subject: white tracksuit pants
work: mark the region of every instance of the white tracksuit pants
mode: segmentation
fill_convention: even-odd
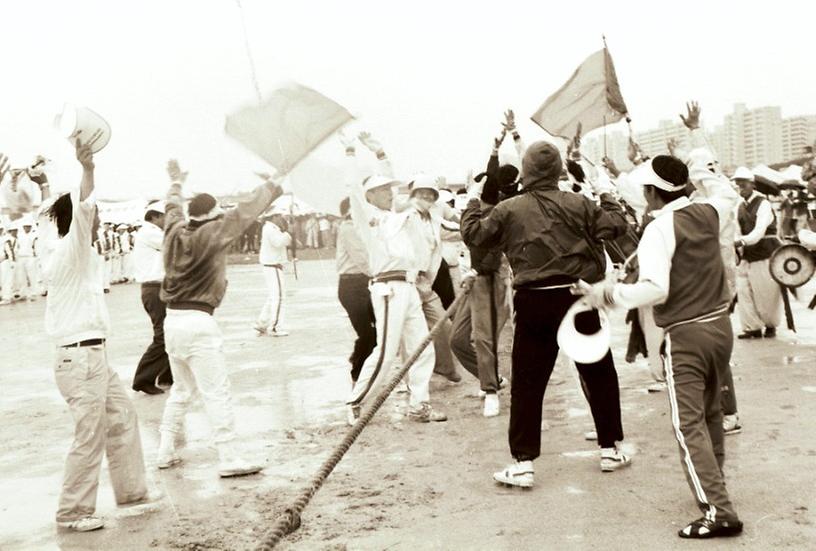
[[[15,262],[8,260],[0,262],[0,299],[9,301],[13,298],[15,279]]]
[[[782,297],[780,287],[773,279],[769,271],[769,260],[761,260],[761,261],[749,262],[744,261],[739,264],[738,269],[737,285],[738,301],[737,306],[743,331],[750,331],[761,330],[766,327],[776,327],[780,325],[782,309]]]
[[[403,343],[408,354],[412,353],[429,333],[418,291],[412,283],[395,281],[384,283],[375,283],[370,286],[371,298],[376,320],[377,336],[377,345],[365,362],[348,400],[348,404],[359,405],[366,399],[375,395],[377,386],[388,380],[400,350],[400,344]],[[407,381],[410,393],[410,407],[418,407],[424,402],[429,401],[429,385],[433,371],[435,359],[434,348],[430,344],[424,350],[408,372]]]
[[[285,286],[284,280],[283,269],[272,266],[263,266],[263,272],[266,283],[267,291],[267,298],[261,310],[258,320],[258,325],[264,327],[269,331],[282,330],[283,326],[283,298]]]
[[[235,437],[233,412],[229,380],[223,350],[223,337],[213,316],[201,311],[189,310],[177,310],[168,308],[164,324],[165,345],[174,379],[164,410],[160,428],[163,445],[173,441],[173,436],[183,430],[185,414],[195,399],[201,396],[210,424],[214,442],[220,447],[232,441]]]
[[[19,289],[21,296],[26,297],[33,297],[42,292],[40,288],[37,259],[33,257],[18,256],[17,265],[15,271],[16,288]]]

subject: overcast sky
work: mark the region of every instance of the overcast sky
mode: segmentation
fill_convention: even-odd
[[[816,9],[811,2],[608,2],[495,2],[271,1],[241,0],[261,88],[269,91],[279,80],[292,79],[321,91],[361,117],[355,124],[371,129],[384,143],[400,175],[423,171],[461,180],[470,168],[482,169],[505,107],[514,107],[528,142],[544,135],[527,119],[545,98],[563,84],[580,62],[602,46],[601,35],[605,33],[635,130],[646,130],[662,119],[675,117],[687,98],[700,100],[707,124],[718,123],[736,101],[756,106],[781,105],[784,116],[816,112],[813,31]],[[251,172],[265,165],[223,134],[225,114],[255,98],[237,0],[44,1],[5,0],[0,41],[4,72],[0,124],[0,148],[19,167],[41,152],[54,160],[51,177],[58,188],[74,184],[79,175],[69,147],[52,129],[51,122],[65,100],[86,105],[103,115],[114,129],[111,144],[97,156],[98,186],[103,197],[157,196],[165,191],[165,160],[177,156],[197,188],[222,194],[257,182]],[[339,146],[331,139],[305,162],[322,166],[337,163]]]

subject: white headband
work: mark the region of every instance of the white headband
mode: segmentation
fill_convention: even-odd
[[[655,172],[652,164],[652,160],[649,160],[644,175],[646,179],[643,185],[651,185],[667,192],[675,192],[680,191],[686,188],[686,183],[677,185],[664,179]]]

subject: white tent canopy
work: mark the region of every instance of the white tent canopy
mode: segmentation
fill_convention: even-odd
[[[280,214],[289,215],[289,214],[297,216],[302,215],[312,214],[317,212],[312,206],[297,197],[292,193],[287,193],[278,198],[271,206],[267,213],[268,214]]]

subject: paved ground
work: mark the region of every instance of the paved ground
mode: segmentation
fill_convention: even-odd
[[[812,549],[816,540],[816,315],[796,303],[799,336],[783,330],[779,339],[736,343],[736,385],[745,432],[728,439],[727,477],[733,499],[746,524],[746,533],[736,540],[704,543],[679,541],[674,532],[697,513],[684,479],[669,422],[666,394],[646,394],[647,370],[643,363],[628,365],[621,360],[627,332],[617,316],[614,343],[621,385],[627,446],[636,454],[632,468],[612,474],[600,473],[596,448],[581,435],[592,426],[587,406],[578,389],[573,368],[560,361],[545,399],[546,423],[534,490],[516,491],[494,485],[489,475],[508,460],[506,437],[509,395],[503,396],[501,417],[484,420],[473,379],[455,387],[434,380],[431,397],[451,418],[447,424],[417,425],[403,419],[402,399],[390,399],[307,508],[302,527],[279,547],[292,550],[539,549]],[[300,280],[289,279],[287,307],[291,337],[278,339],[256,337],[250,327],[263,299],[263,280],[255,265],[230,267],[228,297],[216,316],[225,335],[240,434],[247,453],[268,462],[264,475],[219,481],[203,411],[198,407],[188,418],[188,441],[181,468],[159,472],[153,464],[164,397],[132,395],[140,420],[150,481],[168,495],[156,510],[129,515],[116,509],[104,467],[97,512],[108,519],[105,530],[84,535],[56,531],[53,522],[63,463],[72,435],[70,415],[52,380],[52,347],[42,331],[43,302],[0,307],[0,419],[0,550],[160,549],[219,550],[250,548],[346,432],[342,402],[348,388],[346,362],[353,334],[336,297],[332,261],[299,263]],[[108,301],[114,329],[109,341],[109,360],[127,386],[151,331],[135,285],[114,287]],[[501,371],[509,373],[507,333]]]

